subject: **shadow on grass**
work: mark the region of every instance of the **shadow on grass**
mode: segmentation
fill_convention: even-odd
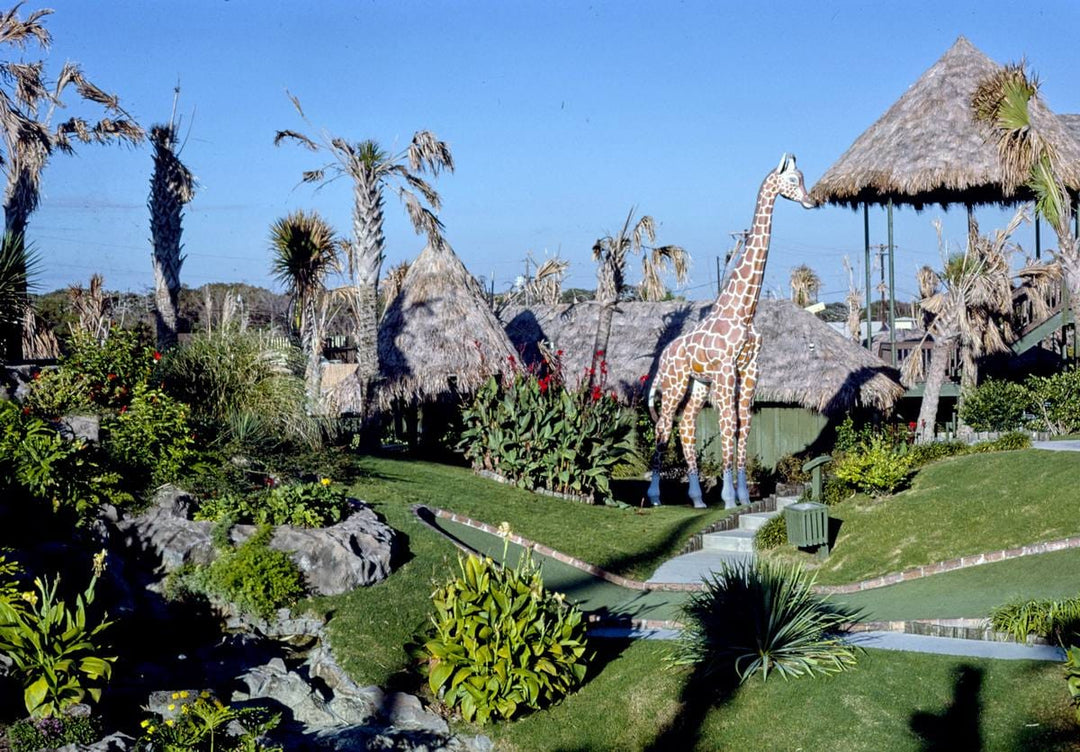
[[[701,665],[693,670],[680,693],[680,710],[672,722],[662,729],[655,739],[646,748],[646,752],[667,752],[671,750],[691,750],[697,747],[701,739],[701,730],[708,713],[714,708],[724,705],[734,697],[739,685],[734,667],[718,674],[706,675]]]
[[[921,749],[925,752],[980,752],[983,748],[980,720],[982,709],[981,694],[984,670],[968,664],[962,664],[955,670],[952,702],[939,714],[920,712],[912,715],[909,722],[910,730],[921,740]]]

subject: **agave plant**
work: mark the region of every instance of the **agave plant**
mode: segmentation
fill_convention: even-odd
[[[836,634],[843,626],[860,618],[860,612],[831,603],[811,590],[815,579],[799,566],[766,560],[752,563],[726,564],[706,581],[704,590],[692,596],[684,608],[682,621],[684,628],[671,659],[674,664],[695,666],[705,678],[720,678],[734,670],[742,683],[759,673],[764,681],[775,673],[787,678],[834,673],[854,666],[859,649],[845,642]]]

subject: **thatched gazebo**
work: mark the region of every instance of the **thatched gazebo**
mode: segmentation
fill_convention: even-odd
[[[894,249],[892,212],[893,204],[908,204],[919,210],[930,204],[974,206],[988,204],[1009,204],[1032,199],[1026,186],[1005,190],[999,158],[989,127],[973,119],[971,99],[980,83],[1002,68],[961,35],[949,50],[921,76],[876,122],[863,132],[812,188],[811,196],[819,202],[864,209],[866,312],[867,327],[870,321],[870,255],[869,204],[885,205],[888,210],[888,244],[890,301],[895,300],[893,266]],[[1080,143],[1068,130],[1064,123],[1036,97],[1029,105],[1032,120],[1057,152],[1063,181],[1073,195],[1080,189]],[[893,310],[890,304],[890,332],[895,331]]]
[[[786,301],[760,300],[754,324],[764,340],[759,360],[760,372],[749,449],[771,466],[781,456],[814,446],[830,423],[853,411],[888,412],[904,391],[899,382],[897,372],[814,316]],[[607,386],[628,400],[642,396],[642,376],[651,376],[659,353],[671,340],[696,326],[709,311],[712,302],[619,303],[612,324],[612,334],[606,354]],[[562,305],[507,308],[500,313],[510,339],[526,361],[539,357],[539,343],[546,343],[553,351],[563,350],[562,365],[568,383],[584,377],[590,364],[598,311],[596,302]],[[699,446],[705,445],[716,432],[716,416],[707,409],[699,420]],[[718,440],[705,451],[719,453]]]
[[[515,352],[500,323],[488,305],[481,287],[449,246],[444,242],[438,245],[429,244],[409,268],[398,293],[389,304],[379,324],[378,345],[381,377],[377,389],[378,406],[385,411],[396,404],[410,408],[438,403],[473,391],[492,374],[506,372]],[[343,410],[356,403],[355,378],[341,381],[332,396]]]
[[[999,157],[988,127],[973,120],[971,100],[980,82],[1002,68],[962,36],[876,122],[863,132],[812,188],[811,196],[819,201],[856,208],[858,204],[908,204],[920,209],[929,204],[973,206],[983,204],[1011,203],[1030,199],[1030,194],[1023,185],[1011,192],[1004,191]],[[1030,105],[1032,119],[1058,152],[1064,184],[1073,192],[1080,188],[1080,143],[1068,132],[1062,121],[1036,97]]]

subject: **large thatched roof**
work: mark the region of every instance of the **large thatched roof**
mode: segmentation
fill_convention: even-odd
[[[1058,119],[1072,136],[1074,140],[1080,143],[1080,114],[1059,114]]]
[[[505,371],[515,352],[500,323],[487,304],[480,286],[447,244],[436,245],[429,244],[409,268],[399,292],[389,305],[379,324],[378,345],[381,375],[379,402],[384,409],[395,399],[401,398],[425,402],[454,391],[471,392],[492,374]],[[332,394],[341,409],[356,409],[356,395],[348,391],[357,381],[350,378]]]
[[[929,204],[979,204],[1009,202],[1029,198],[1022,187],[1014,194],[1004,195],[996,147],[989,139],[989,128],[974,121],[970,101],[979,83],[1001,67],[962,37],[906,91],[879,120],[864,131],[810,191],[818,201],[853,206],[862,202],[883,203],[888,200],[921,208]],[[1031,102],[1031,117],[1058,151],[1064,181],[1072,191],[1080,187],[1080,142],[1068,133],[1061,121],[1037,98]]]
[[[786,301],[760,301],[754,324],[763,337],[757,400],[794,403],[829,415],[844,411],[860,404],[888,410],[903,393],[897,372],[811,314]],[[652,376],[658,354],[668,342],[697,325],[713,304],[704,302],[679,303],[675,302],[653,303],[631,302],[620,304],[613,319],[612,333],[607,354],[608,384],[628,398],[640,393],[642,376]],[[567,305],[506,308],[501,314],[511,340],[527,362],[538,357],[537,342],[546,341],[556,350],[563,350],[563,369],[569,382],[584,374],[590,363],[599,305],[589,302]]]

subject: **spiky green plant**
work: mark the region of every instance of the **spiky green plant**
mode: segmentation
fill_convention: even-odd
[[[759,673],[763,681],[775,673],[787,678],[834,673],[854,666],[859,650],[836,635],[843,626],[860,618],[859,612],[827,601],[812,591],[814,578],[801,567],[771,560],[725,564],[706,581],[704,589],[690,598],[683,611],[683,630],[671,659],[675,665],[695,666],[704,678],[722,677],[733,670],[743,683]]]

